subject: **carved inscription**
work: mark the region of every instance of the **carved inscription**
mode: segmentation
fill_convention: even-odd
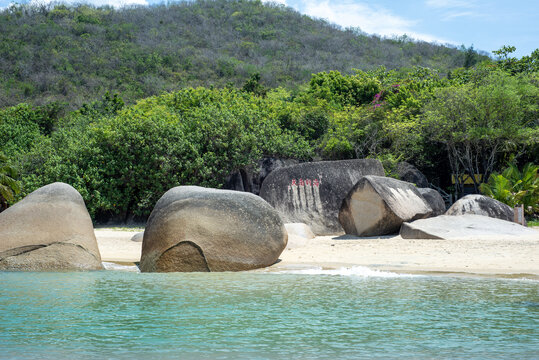
[[[288,187],[287,197],[294,210],[308,210],[314,212],[322,213],[323,210],[320,195],[320,187],[321,181],[318,179],[292,179]]]

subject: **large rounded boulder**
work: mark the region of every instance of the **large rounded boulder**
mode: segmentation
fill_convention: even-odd
[[[443,198],[440,193],[436,190],[431,188],[417,188],[417,189],[433,210],[432,216],[438,216],[444,214],[446,211],[446,207],[445,202]]]
[[[103,268],[100,255],[91,220],[82,197],[72,186],[62,183],[53,183],[38,189],[27,196],[22,200],[0,214],[0,270],[45,271],[99,270]]]
[[[235,191],[211,189],[193,186],[180,186],[167,191],[156,204],[149,218],[144,233],[140,266],[141,272],[241,271],[269,266],[275,263],[287,244],[287,233],[283,223],[276,211],[266,202],[254,194]]]
[[[358,236],[376,236],[397,233],[404,222],[428,217],[432,215],[432,209],[413,184],[388,177],[370,176],[365,176],[358,181],[343,201],[339,215],[339,220],[346,233]]]
[[[472,194],[474,195],[468,195],[455,202],[447,211],[444,215],[462,215],[469,214],[486,216],[503,220],[510,221],[514,221],[514,212],[511,207],[499,201],[483,195]]]
[[[267,176],[262,184],[260,196],[270,203],[279,213],[286,223],[305,223],[318,235],[336,234],[343,231],[338,219],[339,210],[342,202],[350,190],[362,176],[369,175],[385,176],[385,173],[381,162],[375,159],[355,159],[357,160],[325,161],[299,164],[276,169]]]

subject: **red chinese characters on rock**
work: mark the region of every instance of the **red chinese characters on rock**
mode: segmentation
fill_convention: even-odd
[[[311,187],[309,186],[319,187],[321,182],[320,181],[319,179],[292,179],[290,184],[289,187],[289,188],[292,186],[304,186]]]

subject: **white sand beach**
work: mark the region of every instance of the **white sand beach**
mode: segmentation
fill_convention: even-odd
[[[98,244],[102,260],[106,262],[129,263],[140,262],[142,243],[140,242],[135,242],[131,240],[134,235],[144,230],[143,229],[135,228],[99,228],[94,230]]]
[[[280,257],[280,261],[266,270],[273,271],[307,267],[335,268],[357,266],[365,266],[372,269],[404,272],[462,273],[484,275],[531,275],[539,278],[539,229],[535,229],[538,237],[519,240],[492,239],[438,240],[403,239],[398,235],[392,236],[361,238],[346,235],[334,236],[321,236],[310,239],[291,235],[287,246]],[[134,263],[140,260],[142,242],[131,241],[132,237],[143,229],[109,228],[94,229],[103,261],[121,263]]]

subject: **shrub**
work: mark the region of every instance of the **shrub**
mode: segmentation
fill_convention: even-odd
[[[490,177],[487,183],[481,184],[481,192],[486,195],[502,202],[512,207],[519,205],[523,205],[527,215],[539,214],[539,166],[532,163],[528,163],[523,168],[521,172],[514,163],[504,170],[501,174],[493,173]]]

